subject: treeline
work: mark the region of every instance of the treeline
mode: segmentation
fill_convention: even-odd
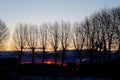
[[[44,23],[39,26],[34,25],[30,24],[24,24],[22,23],[17,26],[16,27],[13,35],[12,36],[16,49],[20,50],[19,57],[19,63],[21,60],[21,58],[23,54],[24,49],[31,49],[32,53],[32,63],[36,63],[34,62],[35,56],[35,50],[38,49],[42,50],[43,51],[42,56],[42,62],[43,64],[45,59],[45,55],[48,45],[54,52],[54,61],[56,65],[57,63],[57,53],[58,49],[61,49],[62,51],[62,60],[61,64],[63,65],[64,63],[66,51],[69,47],[70,44],[73,44],[73,47],[78,55],[80,60],[80,63],[82,63],[82,57],[81,57],[84,53],[82,50],[86,49],[87,50],[88,58],[87,56],[88,60],[87,62],[91,63],[95,62],[96,63],[100,63],[101,58],[101,54],[104,54],[104,62],[109,61],[113,60],[112,59],[111,53],[112,49],[116,49],[116,58],[119,58],[120,46],[120,7],[115,7],[117,8],[106,9],[106,8],[94,13],[90,16],[85,18],[86,19],[82,22],[76,22],[72,23],[63,21],[59,22],[48,23]],[[9,35],[8,33],[8,29],[5,24],[4,22],[0,21],[0,44],[3,45],[3,44],[7,39]]]

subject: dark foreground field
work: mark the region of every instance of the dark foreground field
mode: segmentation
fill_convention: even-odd
[[[14,59],[7,59],[5,60],[0,60],[0,80],[31,80],[87,80],[91,79],[92,80],[100,79],[104,80],[109,79],[107,80],[112,79],[119,79],[120,67],[119,62],[120,64],[120,60],[119,59],[115,59],[111,62],[102,64],[86,64],[76,65],[73,63],[67,63],[67,65],[65,66],[58,65],[52,64],[20,64],[20,65],[16,63]],[[6,62],[7,60],[7,64]]]

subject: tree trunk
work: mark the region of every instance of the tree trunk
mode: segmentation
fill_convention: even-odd
[[[109,43],[109,47],[108,45],[109,49],[108,56],[108,61],[111,62],[111,40]]]
[[[120,41],[119,39],[119,44],[117,54],[117,59],[119,59],[119,55],[120,49]]]
[[[35,53],[34,55],[35,48],[33,46],[32,51],[32,64],[36,63],[34,62],[35,58],[34,57]]]
[[[94,57],[93,53],[93,49],[91,49],[89,55],[89,63],[91,63],[92,65],[93,61],[93,55]]]
[[[98,46],[95,50],[95,63],[99,62],[98,61]]]
[[[43,54],[42,59],[42,64],[44,64],[45,56],[45,48],[43,46],[43,51],[42,56]]]
[[[82,63],[81,52],[79,49],[77,51],[76,49],[78,56],[79,54],[79,64],[81,64]]]
[[[106,43],[104,43],[104,64],[106,61],[107,55],[106,54],[106,50],[107,52],[106,47]]]
[[[57,51],[58,50],[54,49],[55,55],[55,64],[57,64]]]
[[[98,55],[98,62],[100,65],[101,61],[101,48],[98,49],[100,49]]]
[[[62,54],[62,61],[61,65],[63,66],[64,65],[65,55],[65,49],[63,49]]]
[[[23,49],[22,47],[19,55],[19,65],[21,62],[21,58],[23,53]]]

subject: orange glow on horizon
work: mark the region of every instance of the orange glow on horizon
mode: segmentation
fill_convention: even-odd
[[[45,64],[54,64],[54,61],[50,60],[48,60],[43,63]],[[22,62],[19,64],[31,64],[31,62]],[[58,62],[55,64],[60,65],[61,65],[61,62]],[[34,62],[37,64],[41,64],[41,62]],[[63,66],[67,66],[66,62],[65,64],[64,62]]]
[[[43,63],[47,64],[53,64],[53,62],[51,61],[47,61]]]
[[[44,61],[44,64],[54,64],[54,61],[49,59],[49,60]]]

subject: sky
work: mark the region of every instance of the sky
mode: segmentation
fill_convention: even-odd
[[[42,23],[43,22],[55,21],[59,21],[63,20],[72,22],[77,21],[82,21],[85,17],[90,15],[94,12],[106,7],[108,8],[115,7],[120,5],[120,0],[0,0],[0,19],[5,22],[10,29],[13,30],[16,25],[16,24],[23,23],[27,23],[38,24],[38,25]]]
[[[44,22],[48,22],[61,21],[61,20],[73,22],[76,21],[83,21],[85,17],[89,16],[90,15],[96,11],[98,11],[103,8],[108,8],[115,7],[120,5],[120,0],[0,0],[0,19],[6,23],[12,33],[17,24],[22,23],[34,24],[38,25]]]

